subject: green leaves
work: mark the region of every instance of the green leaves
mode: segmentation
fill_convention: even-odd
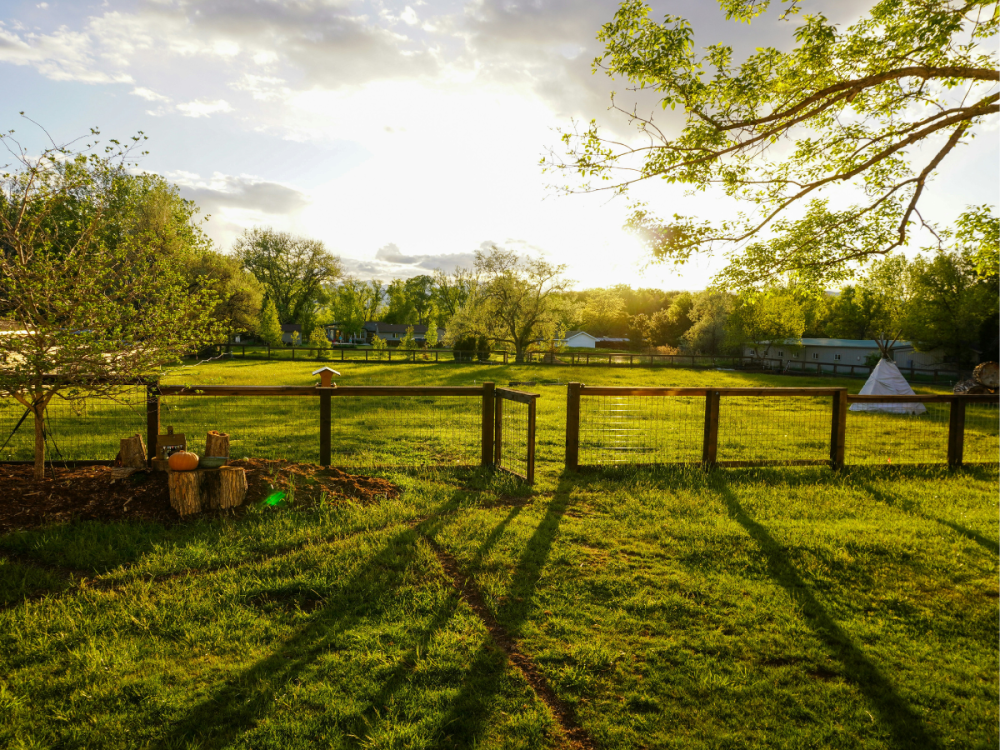
[[[841,30],[820,13],[800,16],[794,50],[761,49],[735,68],[730,47],[712,44],[701,56],[694,51],[692,27],[683,19],[668,15],[659,23],[650,19],[650,8],[638,0],[626,0],[598,35],[606,50],[594,67],[659,94],[659,110],[683,111],[683,122],[663,124],[613,104],[636,127],[642,142],[634,146],[605,138],[595,123],[562,135],[565,153],[543,159],[545,170],[575,174],[580,186],[560,188],[566,192],[608,190],[625,195],[635,183],[657,178],[703,190],[715,188],[748,204],[748,211],[736,218],[712,222],[681,214],[662,221],[642,203],[634,204],[628,226],[642,236],[655,259],[683,263],[697,253],[733,248],[732,263],[720,279],[740,289],[787,277],[817,289],[849,279],[870,261],[908,244],[914,225],[932,220],[917,211],[934,172],[958,145],[971,141],[974,127],[1000,112],[996,50],[976,42],[996,35],[1000,21],[993,0],[880,0],[853,26]],[[728,18],[748,23],[768,9],[768,0],[719,0]],[[799,15],[797,1],[782,3],[784,19]],[[828,209],[834,195],[840,209]]]

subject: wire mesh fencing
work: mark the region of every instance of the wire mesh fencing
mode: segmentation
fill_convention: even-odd
[[[120,450],[120,439],[137,434],[142,435],[145,442],[146,427],[147,391],[145,386],[128,386],[117,389],[110,395],[68,399],[57,392],[47,406],[43,422],[47,459],[51,461],[113,461]],[[23,404],[12,398],[0,398],[0,461],[31,461],[34,456],[34,419]]]
[[[998,397],[951,395],[874,396],[848,395],[844,388],[658,388],[592,387],[570,382],[568,389],[566,436],[566,467],[686,463],[729,466],[778,465],[852,465],[997,463],[1000,458]]]
[[[536,404],[537,395],[506,388],[497,388],[495,394],[494,435],[494,465],[499,468],[523,479],[530,484],[534,484],[535,458]]]

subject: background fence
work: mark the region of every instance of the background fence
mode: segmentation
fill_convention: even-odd
[[[849,395],[845,388],[649,388],[591,387],[571,382],[568,387],[565,466],[571,470],[587,466],[642,465],[681,463],[728,466],[783,465],[829,465],[837,469],[847,464],[928,464],[997,463],[1000,452],[1000,399],[996,396],[940,395],[888,396]],[[908,414],[850,410],[852,403],[923,403],[926,413]]]

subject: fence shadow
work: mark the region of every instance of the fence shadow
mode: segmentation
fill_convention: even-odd
[[[765,526],[754,519],[739,501],[735,494],[724,482],[720,482],[719,493],[729,515],[746,530],[758,545],[772,579],[786,591],[789,596],[799,607],[805,622],[819,640],[827,646],[831,655],[841,663],[845,675],[866,698],[890,732],[893,739],[892,747],[925,749],[939,747],[937,740],[929,734],[920,716],[899,694],[891,682],[825,609],[790,559],[784,547],[773,537]]]

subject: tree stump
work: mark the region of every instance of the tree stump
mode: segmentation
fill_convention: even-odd
[[[198,473],[202,474],[202,503],[212,509],[221,509],[239,506],[244,501],[247,490],[247,484],[245,470],[239,467],[223,466],[216,470],[207,470]]]
[[[212,430],[207,433],[206,441],[205,456],[229,458],[229,435]]]
[[[121,467],[140,468],[145,468],[147,459],[146,454],[146,449],[141,436],[137,434],[129,438],[121,439],[119,457]]]
[[[171,470],[168,474],[169,500],[172,506],[182,516],[199,512],[202,508],[201,486],[202,472],[196,471],[176,472]]]
[[[168,482],[170,502],[173,508],[182,516],[210,509],[224,509],[241,505],[246,497],[247,485],[245,470],[241,467],[224,466],[218,469],[201,469],[183,472],[173,471],[168,472]]]

